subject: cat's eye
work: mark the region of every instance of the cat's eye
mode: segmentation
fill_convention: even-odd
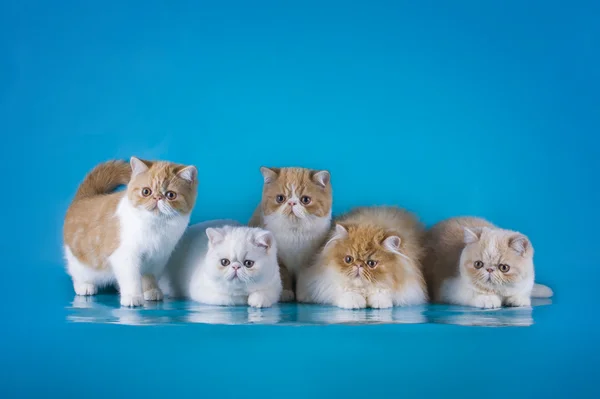
[[[307,205],[311,203],[312,201],[311,197],[307,196],[302,196],[301,198],[301,202],[305,205]]]
[[[250,260],[245,260],[244,262],[244,266],[248,268],[250,268],[254,265],[254,261]]]
[[[484,263],[483,262],[478,260],[474,262],[474,267],[477,269],[481,269],[484,265]]]
[[[501,272],[506,273],[510,270],[510,266],[506,264],[500,264],[498,267]]]
[[[352,256],[346,256],[344,259],[345,263],[350,264],[352,263],[354,259],[353,258]]]
[[[370,268],[375,268],[377,266],[378,262],[374,260],[369,260],[368,259],[367,264]]]
[[[228,259],[224,258],[222,259],[221,260],[221,265],[223,266],[227,266],[231,263],[230,262]]]
[[[276,196],[276,202],[281,204],[282,203],[284,202],[286,198],[285,196],[280,194]]]
[[[146,187],[142,189],[141,192],[144,197],[147,197],[151,195],[152,194],[152,190],[150,188]]]
[[[165,195],[168,200],[172,201],[176,199],[177,198],[177,194],[176,193],[172,191],[168,191]]]

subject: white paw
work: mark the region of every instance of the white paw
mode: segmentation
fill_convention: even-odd
[[[478,295],[474,300],[474,306],[480,308],[489,309],[500,308],[502,304],[499,297],[494,295]]]
[[[142,306],[144,302],[144,298],[140,295],[121,295],[120,302],[121,305],[127,307],[133,307]]]
[[[292,290],[284,289],[281,294],[279,301],[282,302],[293,302],[295,299],[295,295],[293,291]]]
[[[356,293],[350,292],[346,292],[336,301],[335,305],[341,308],[348,309],[361,309],[366,307],[366,299],[362,296]]]
[[[273,305],[273,301],[263,294],[258,292],[254,292],[249,295],[248,300],[248,305],[252,307],[258,308],[269,307]]]
[[[511,297],[506,297],[505,302],[506,306],[517,307],[527,307],[531,306],[531,298],[529,297],[524,297],[515,296]]]
[[[144,292],[143,294],[146,301],[162,301],[164,296],[163,295],[162,291],[158,288],[153,288]]]
[[[389,308],[393,307],[393,303],[392,299],[389,295],[381,294],[376,294],[368,297],[367,300],[368,306],[372,308]]]
[[[98,290],[96,286],[92,284],[88,283],[80,283],[74,282],[74,289],[77,295],[86,296],[93,295],[97,294]]]

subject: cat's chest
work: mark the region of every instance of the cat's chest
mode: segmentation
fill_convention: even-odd
[[[297,271],[299,267],[308,266],[306,264],[314,254],[318,248],[321,238],[312,234],[309,234],[301,232],[294,232],[291,231],[287,232],[275,233],[279,256],[289,270]]]

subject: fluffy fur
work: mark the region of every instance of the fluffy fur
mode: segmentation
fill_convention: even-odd
[[[100,287],[117,283],[121,294],[121,305],[126,306],[141,306],[144,300],[162,300],[163,295],[157,285],[156,278],[161,274],[174,247],[186,228],[196,199],[197,185],[197,169],[193,166],[186,166],[165,162],[151,162],[132,157],[129,165],[122,161],[112,161],[99,165],[89,173],[79,188],[73,202],[67,212],[64,225],[64,239],[68,273],[72,276],[75,292],[79,295],[95,295]],[[116,187],[127,184],[126,191],[113,192]]]
[[[427,293],[420,263],[423,252],[423,238],[424,228],[413,215],[401,209],[393,207],[372,207],[357,209],[337,219],[329,240],[317,257],[315,264],[301,271],[298,278],[297,295],[299,301],[334,305],[342,308],[355,309],[368,307],[375,308],[386,308],[397,306],[422,304],[427,302]]]
[[[501,229],[482,219],[469,217],[447,219],[435,225],[427,232],[427,255],[425,261],[426,277],[432,299],[437,302],[485,308],[497,308],[503,306],[530,306],[534,280],[533,247],[527,237],[517,232]],[[537,289],[540,294],[551,294],[551,290],[538,284]]]
[[[284,287],[281,301],[289,301],[294,299],[294,283],[295,277],[300,269],[309,265],[315,254],[324,242],[331,227],[332,191],[329,172],[298,168],[271,168],[261,167],[264,182],[262,200],[248,225],[264,228],[272,232],[277,242],[279,254],[280,271]]]
[[[203,223],[192,226],[188,229],[170,260],[165,274],[160,284],[171,297],[187,297],[202,303],[214,305],[247,305],[260,308],[269,307],[278,301],[282,290],[282,285],[278,269],[277,256],[277,247],[273,235],[265,229],[235,226],[230,222],[215,221]]]

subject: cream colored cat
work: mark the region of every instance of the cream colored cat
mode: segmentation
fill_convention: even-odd
[[[484,308],[497,308],[503,306],[530,306],[535,277],[533,259],[534,250],[530,241],[525,235],[514,231],[501,229],[483,219],[471,217],[458,217],[443,221],[433,226],[427,233],[427,255],[425,259],[425,273],[431,298],[437,302]],[[551,296],[553,292],[547,287],[537,284],[534,296]]]

